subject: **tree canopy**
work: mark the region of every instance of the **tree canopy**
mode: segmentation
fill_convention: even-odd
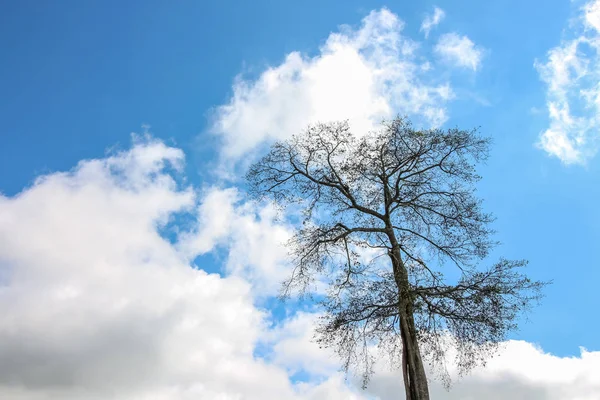
[[[477,130],[443,129],[417,130],[406,119],[398,118],[382,124],[380,129],[362,136],[353,135],[347,122],[316,124],[288,140],[274,143],[266,155],[250,167],[247,176],[251,194],[285,205],[297,204],[302,211],[299,226],[289,244],[294,269],[283,288],[283,294],[313,292],[317,283],[327,286],[322,305],[325,313],[317,328],[317,340],[321,345],[333,348],[343,358],[345,370],[356,365],[363,370],[365,385],[371,373],[376,349],[382,350],[402,367],[407,400],[429,399],[424,361],[443,367],[449,346],[456,350],[456,363],[462,373],[485,360],[516,325],[520,314],[539,298],[545,283],[530,280],[522,271],[527,261],[502,259],[491,263],[486,258],[498,243],[493,240],[492,215],[484,211],[474,186],[480,179],[475,166],[488,158],[490,140],[479,135]],[[448,383],[442,367],[440,376]]]

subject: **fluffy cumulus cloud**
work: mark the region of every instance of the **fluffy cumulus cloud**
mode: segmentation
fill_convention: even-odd
[[[332,33],[321,48],[318,55],[311,57],[295,52],[288,54],[282,64],[265,70],[256,80],[245,80],[239,76],[233,87],[233,96],[228,103],[216,109],[213,130],[223,138],[223,151],[226,158],[238,159],[267,139],[285,138],[300,131],[309,123],[349,119],[352,127],[358,133],[367,131],[382,119],[399,113],[419,117],[426,125],[441,125],[447,118],[446,104],[454,96],[448,82],[437,81],[429,70],[431,66],[420,54],[418,44],[401,34],[404,24],[397,16],[386,9],[369,13],[358,29],[343,26],[339,33]]]
[[[111,398],[128,400],[231,399],[383,399],[395,399],[401,391],[399,372],[380,367],[367,392],[352,378],[346,382],[338,371],[340,361],[311,341],[316,313],[298,313],[278,321],[272,328],[268,311],[256,306],[257,293],[271,287],[268,278],[285,257],[275,248],[289,233],[289,228],[277,222],[271,207],[241,202],[238,190],[213,188],[204,192],[181,186],[179,176],[183,161],[183,152],[149,138],[138,139],[132,149],[105,158],[82,161],[71,171],[46,175],[14,197],[0,196],[0,340],[0,398],[15,400],[90,400]],[[558,358],[545,353],[525,342],[510,342],[502,356],[457,385],[449,395],[436,382],[431,391],[445,398],[489,398],[588,399],[600,389],[594,374],[600,367],[600,353],[583,351],[577,358]],[[194,256],[221,247],[227,249],[222,274],[209,274],[189,263]],[[163,234],[185,214],[189,229],[171,236]],[[266,280],[265,288],[257,284],[256,280]]]
[[[598,117],[600,109],[600,1],[591,1],[584,6],[571,25],[572,29],[565,33],[565,37],[559,45],[549,50],[545,60],[536,60],[535,66],[547,88],[547,106],[549,121],[549,127],[541,134],[538,145],[549,154],[559,158],[564,164],[584,164],[597,153],[600,142],[600,121]]]
[[[442,59],[451,64],[460,67],[469,69],[476,71],[480,66],[484,51],[465,35],[460,35],[454,32],[441,35],[436,45],[434,50]]]
[[[449,392],[436,382],[430,388],[432,398],[441,398],[451,400],[474,400],[478,399],[501,400],[505,399],[524,400],[592,400],[597,398],[600,391],[600,383],[595,372],[600,365],[600,352],[588,352],[582,349],[580,357],[558,357],[547,353],[530,343],[522,341],[508,341],[499,355],[489,360],[486,367],[475,370],[469,375],[458,380],[454,374],[455,381]],[[396,377],[380,367],[367,393],[381,399],[392,399],[395,393],[402,389]]]
[[[190,267],[189,255],[159,233],[177,213],[192,212],[198,199],[191,188],[180,188],[169,172],[181,168],[184,153],[159,142],[143,139],[130,150],[104,159],[82,161],[73,171],[44,176],[15,197],[0,197],[0,318],[0,399],[53,399],[234,399],[297,398],[325,388],[294,388],[283,369],[268,364],[254,356],[255,344],[264,333],[266,313],[254,307],[251,283],[233,274],[223,277]]]
[[[600,391],[600,382],[596,372],[600,366],[600,351],[591,352],[581,348],[579,357],[558,357],[545,352],[535,345],[524,341],[508,341],[502,345],[502,350],[494,357],[489,360],[485,368],[477,368],[465,377],[459,377],[455,368],[450,363],[447,367],[452,383],[449,391],[437,380],[430,381],[430,390],[432,398],[452,400],[476,400],[480,399],[499,400],[507,399],[522,400],[596,400]],[[278,352],[272,362],[292,373],[302,371],[310,377],[330,376],[339,365],[335,355],[318,347],[312,340],[314,324],[318,314],[299,313],[273,331],[277,341],[275,348]],[[404,393],[400,371],[390,367],[389,361],[383,356],[374,366],[374,373],[366,390],[357,392],[366,399],[395,400]],[[361,378],[356,374],[349,374],[349,384],[354,387],[361,387]],[[435,377],[435,371],[429,371],[429,377]]]
[[[212,188],[203,193],[202,201],[197,210],[197,229],[181,234],[178,248],[191,258],[199,254],[206,254],[217,248],[225,251],[224,269],[227,274],[241,277],[251,283],[255,293],[265,296],[278,294],[281,282],[286,278],[289,271],[285,244],[290,237],[292,228],[279,220],[279,212],[271,205],[261,205],[243,200],[242,194],[235,188]]]
[[[430,31],[440,23],[445,17],[445,13],[442,9],[438,7],[434,7],[433,13],[426,15],[421,25],[420,29],[424,34],[426,38],[429,36]]]

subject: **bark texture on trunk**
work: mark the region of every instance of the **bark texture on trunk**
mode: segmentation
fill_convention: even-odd
[[[388,187],[388,183],[385,176],[382,180],[384,187],[385,219],[385,230],[391,245],[391,250],[389,254],[392,263],[395,282],[398,290],[399,305],[398,310],[402,344],[403,372],[406,396],[406,400],[430,400],[427,378],[424,368],[418,341],[413,312],[413,299],[411,294],[408,273],[402,259],[400,246],[396,237],[390,215],[391,196]]]
[[[393,266],[395,280],[398,288],[399,302],[399,315],[401,336],[403,348],[402,361],[402,365],[406,396],[407,400],[430,400],[427,379],[419,347],[414,320],[412,299],[410,295],[410,288],[408,278],[408,273],[402,261],[398,243],[393,236],[389,238],[392,242],[392,251],[390,255]]]
[[[407,400],[411,400],[413,397],[409,380],[408,369],[408,360],[405,349],[407,345],[406,344],[406,338],[402,329],[401,330],[401,338],[403,347],[402,356],[402,370],[404,382],[405,392],[405,396]]]

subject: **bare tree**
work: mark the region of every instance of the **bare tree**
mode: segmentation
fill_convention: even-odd
[[[293,273],[283,285],[284,296],[295,290],[311,292],[315,284],[326,282],[328,289],[322,303],[325,313],[317,329],[317,340],[321,345],[334,348],[344,361],[346,372],[353,364],[362,367],[365,386],[372,371],[375,349],[383,350],[402,366],[407,400],[430,399],[424,360],[435,366],[445,365],[447,344],[452,342],[460,372],[465,372],[485,359],[516,325],[518,315],[539,297],[544,283],[531,281],[519,271],[527,262],[502,259],[485,270],[477,266],[497,243],[491,239],[493,217],[482,210],[473,185],[480,179],[474,166],[487,158],[490,140],[479,136],[475,130],[415,130],[407,120],[398,118],[383,124],[380,130],[359,138],[352,135],[346,122],[315,125],[289,140],[273,144],[269,153],[249,168],[247,178],[252,195],[268,198],[283,206],[297,205],[303,212],[299,227],[289,244],[294,265]]]

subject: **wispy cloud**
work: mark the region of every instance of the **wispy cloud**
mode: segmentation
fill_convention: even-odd
[[[438,7],[434,7],[433,13],[426,15],[421,25],[420,31],[424,32],[425,38],[428,38],[431,29],[438,25],[445,17],[445,13],[442,9]]]
[[[600,1],[591,1],[582,7],[574,21],[569,25],[573,28],[565,33],[565,37],[559,45],[549,50],[546,59],[542,61],[536,60],[534,64],[547,88],[546,92],[549,127],[540,135],[538,146],[549,154],[558,158],[565,164],[584,164],[597,154],[600,143],[600,19]]]
[[[448,33],[441,36],[440,37],[434,49],[434,50],[442,59],[455,66],[471,69],[475,71],[479,68],[483,55],[483,51],[480,47],[476,46],[474,42],[465,35],[462,36],[456,33]]]

